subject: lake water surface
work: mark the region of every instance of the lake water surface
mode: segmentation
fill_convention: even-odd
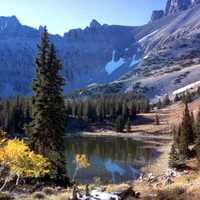
[[[154,159],[159,155],[154,148],[149,148],[143,143],[139,141],[135,141],[129,138],[105,137],[76,137],[72,138],[66,138],[66,153],[68,174],[71,178],[74,175],[75,165],[74,159],[76,154],[85,154],[89,160],[90,164],[89,168],[81,169],[79,170],[76,179],[82,183],[92,183],[95,179],[99,179],[105,183],[118,183],[138,178],[141,167],[148,164],[152,163]]]

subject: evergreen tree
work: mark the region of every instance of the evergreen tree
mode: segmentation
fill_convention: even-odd
[[[186,104],[190,103],[192,100],[192,98],[190,92],[186,92],[186,94],[184,94],[183,98],[183,102]]]
[[[183,157],[185,158],[186,157],[189,155],[189,144],[188,139],[187,130],[182,127],[181,126],[180,132],[179,145],[178,143],[179,154]]]
[[[179,160],[179,156],[176,148],[174,144],[171,146],[171,150],[169,156],[169,167],[172,168],[177,168]]]
[[[200,107],[199,110],[197,114],[195,125],[195,139],[200,141]]]
[[[198,161],[200,162],[200,107],[199,110],[197,114],[195,126],[195,149]]]
[[[116,124],[116,132],[123,132],[125,125],[125,124],[124,120],[122,116],[118,116],[120,117],[117,117],[115,124]]]
[[[155,117],[155,125],[160,125],[160,118],[158,114],[156,114]]]
[[[168,95],[165,95],[165,96],[163,100],[163,106],[168,106],[170,103],[170,99]]]
[[[126,130],[127,132],[131,132],[131,122],[129,118],[126,124]]]
[[[182,122],[182,129],[181,127],[182,137],[184,137],[186,139],[188,144],[192,144],[194,142],[193,127],[193,121],[189,111],[188,105],[186,102],[185,107],[185,109]]]
[[[184,157],[187,157],[189,153],[189,144],[193,143],[194,142],[193,131],[192,122],[193,124],[188,107],[188,104],[185,104],[185,109],[181,126],[179,127],[178,132],[175,136],[176,140],[175,141],[177,145],[179,150],[179,154]]]
[[[33,120],[31,124],[30,133],[31,145],[36,152],[41,154],[49,159],[51,163],[52,169],[51,173],[52,177],[58,179],[63,176],[66,172],[65,167],[64,146],[63,142],[64,130],[65,110],[64,101],[62,94],[63,90],[64,80],[59,73],[61,69],[61,64],[56,55],[55,49],[53,45],[49,42],[47,29],[45,28],[42,36],[40,45],[38,47],[38,54],[36,60],[36,71],[35,78],[33,81],[33,89],[34,93],[33,102]]]
[[[174,102],[178,102],[180,99],[178,95],[175,95],[174,100]]]
[[[160,109],[162,108],[162,103],[160,99],[159,99],[157,103],[157,108]]]
[[[190,115],[191,117],[192,131],[193,131],[192,134],[193,132],[192,143],[195,143],[196,137],[196,123],[195,119],[194,114],[192,111]]]

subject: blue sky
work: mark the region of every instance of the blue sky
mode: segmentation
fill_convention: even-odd
[[[41,25],[47,25],[49,32],[54,33],[62,34],[70,29],[79,27],[82,28],[86,27],[92,19],[97,19],[101,23],[127,25],[140,25],[145,24],[149,20],[152,10],[157,9],[164,9],[167,0],[2,0],[0,8],[0,16],[8,16],[15,15],[18,17],[22,24],[32,26],[37,28]]]

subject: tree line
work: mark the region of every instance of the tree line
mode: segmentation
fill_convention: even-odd
[[[181,124],[177,127],[174,127],[173,132],[173,136],[174,136],[173,140],[173,144],[171,148],[169,163],[169,166],[173,168],[177,168],[181,167],[184,163],[185,159],[192,158],[190,157],[196,156],[199,161],[200,161],[200,108],[197,114],[198,115],[194,117],[193,113],[189,111],[188,105],[189,104],[185,103],[185,108]]]
[[[17,97],[15,98],[3,100],[0,101],[0,129],[3,130],[8,133],[9,136],[23,135],[25,131],[25,126],[31,122],[32,118],[32,110],[31,99],[27,97]]]
[[[83,99],[68,99],[66,102],[66,113],[68,117],[70,117],[85,120],[85,121],[93,123],[98,122],[102,122],[106,123],[106,121],[112,122],[116,122],[120,117],[125,123],[129,120],[133,120],[135,116],[139,113],[144,112],[148,112],[150,108],[148,99],[145,97],[141,95],[132,92],[125,94],[116,94],[96,96],[91,97]]]
[[[125,94],[116,94],[86,97],[83,99],[69,99],[65,100],[65,125],[67,125],[68,118],[72,118],[84,120],[88,123],[104,123],[108,122],[113,123],[113,127],[117,129],[116,125],[122,123],[122,127],[119,131],[127,125],[133,120],[138,113],[144,112],[148,112],[150,108],[148,99],[141,95],[132,92]],[[33,111],[32,98],[24,97],[17,97],[13,98],[4,100],[0,100],[0,128],[9,134],[9,136],[24,136],[28,124],[32,121],[33,117]]]

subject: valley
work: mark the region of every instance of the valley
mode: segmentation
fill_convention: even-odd
[[[103,2],[99,4],[98,0],[90,4],[86,3],[62,2],[57,3],[48,1],[45,9],[43,3],[35,0],[31,8],[24,5],[27,9],[26,17],[22,17],[21,4],[13,7],[16,15],[0,16],[0,200],[133,200],[137,199],[146,200],[200,200],[200,178],[199,174],[200,152],[200,0],[167,0],[161,5],[147,4],[159,10],[150,10],[152,14],[147,22],[136,26],[120,15],[116,8],[120,9],[125,8],[125,13],[132,15],[139,4],[132,10],[128,7],[133,3],[124,0],[124,5],[116,1]],[[49,34],[47,26],[25,25],[28,10],[33,15],[30,19],[34,20],[42,14],[41,25],[46,20],[54,24],[54,33],[61,29],[61,22],[66,31],[62,34]],[[108,19],[106,13],[110,9],[109,15],[115,13],[112,17],[123,21],[125,25],[109,24],[104,24],[104,20]],[[85,15],[85,6],[101,16],[95,15],[95,19]],[[36,14],[32,12],[33,5],[43,8],[46,12]],[[75,27],[77,19],[81,28],[73,28],[68,30],[65,23],[69,23],[69,27]],[[52,10],[59,11],[59,15],[49,15]],[[86,18],[92,20],[88,25],[84,26]],[[70,4],[69,10],[63,7]],[[53,16],[58,20],[56,25]],[[103,8],[100,14],[98,8]],[[68,19],[61,18],[66,15]],[[69,17],[65,12],[69,11]]]
[[[193,158],[186,161],[188,167],[184,172],[170,171],[168,166],[170,149],[173,140],[173,136],[170,134],[173,127],[181,123],[184,110],[184,104],[180,101],[168,106],[149,113],[143,113],[139,114],[138,119],[132,127],[131,133],[119,133],[100,130],[96,132],[85,132],[78,136],[72,139],[75,141],[70,144],[75,145],[72,149],[81,154],[83,153],[87,155],[92,165],[95,163],[92,159],[95,154],[93,154],[97,149],[92,144],[96,144],[98,148],[98,154],[105,156],[104,161],[108,162],[106,158],[110,155],[112,155],[110,151],[115,149],[114,157],[111,157],[114,159],[112,164],[107,163],[109,171],[106,177],[113,173],[113,178],[117,180],[123,172],[123,162],[119,160],[128,156],[128,159],[134,159],[133,152],[130,154],[124,155],[125,152],[119,152],[113,147],[107,149],[105,154],[105,149],[103,150],[101,145],[102,141],[111,147],[110,139],[111,137],[115,145],[119,146],[116,142],[116,138],[119,138],[121,142],[124,141],[126,145],[130,143],[130,148],[136,148],[131,144],[135,141],[144,143],[144,148],[148,152],[150,149],[156,152],[157,157],[149,159],[152,160],[141,167],[140,174],[144,174],[140,178],[135,181],[131,180],[110,183],[104,183],[105,179],[99,177],[98,180],[94,178],[89,184],[90,188],[106,188],[106,192],[112,192],[129,188],[131,186],[133,189],[141,194],[140,199],[144,200],[149,199],[153,200],[161,197],[156,195],[162,195],[166,199],[172,195],[171,198],[179,198],[188,199],[187,195],[192,195],[191,198],[195,200],[199,198],[200,193],[199,188],[200,181],[199,180],[197,160]],[[51,198],[59,199],[63,197],[67,197],[72,196],[72,188],[60,191],[54,191],[59,194],[48,198]],[[189,103],[190,112],[192,112],[196,115],[200,106],[200,97]],[[81,169],[77,178],[84,177],[86,174],[88,179],[91,174],[95,172],[91,167],[87,175],[87,169]],[[159,125],[155,125],[155,114],[159,115],[160,123]],[[171,173],[177,174],[170,176],[171,183],[167,183],[167,178],[164,177]],[[84,193],[85,185],[79,185],[80,190]],[[78,142],[82,137],[85,138],[85,142],[81,143]],[[105,167],[99,166],[101,162],[97,162],[96,168],[100,167],[102,169]],[[137,151],[140,155],[144,151]],[[171,195],[170,191],[175,191]],[[135,159],[134,164],[138,163]],[[73,171],[74,167],[69,169]],[[126,165],[130,162],[126,161]],[[182,191],[179,194],[179,189]],[[68,148],[72,148],[69,145]],[[74,163],[71,160],[70,163]],[[91,177],[95,177],[93,174]],[[136,143],[137,145],[141,143]]]

